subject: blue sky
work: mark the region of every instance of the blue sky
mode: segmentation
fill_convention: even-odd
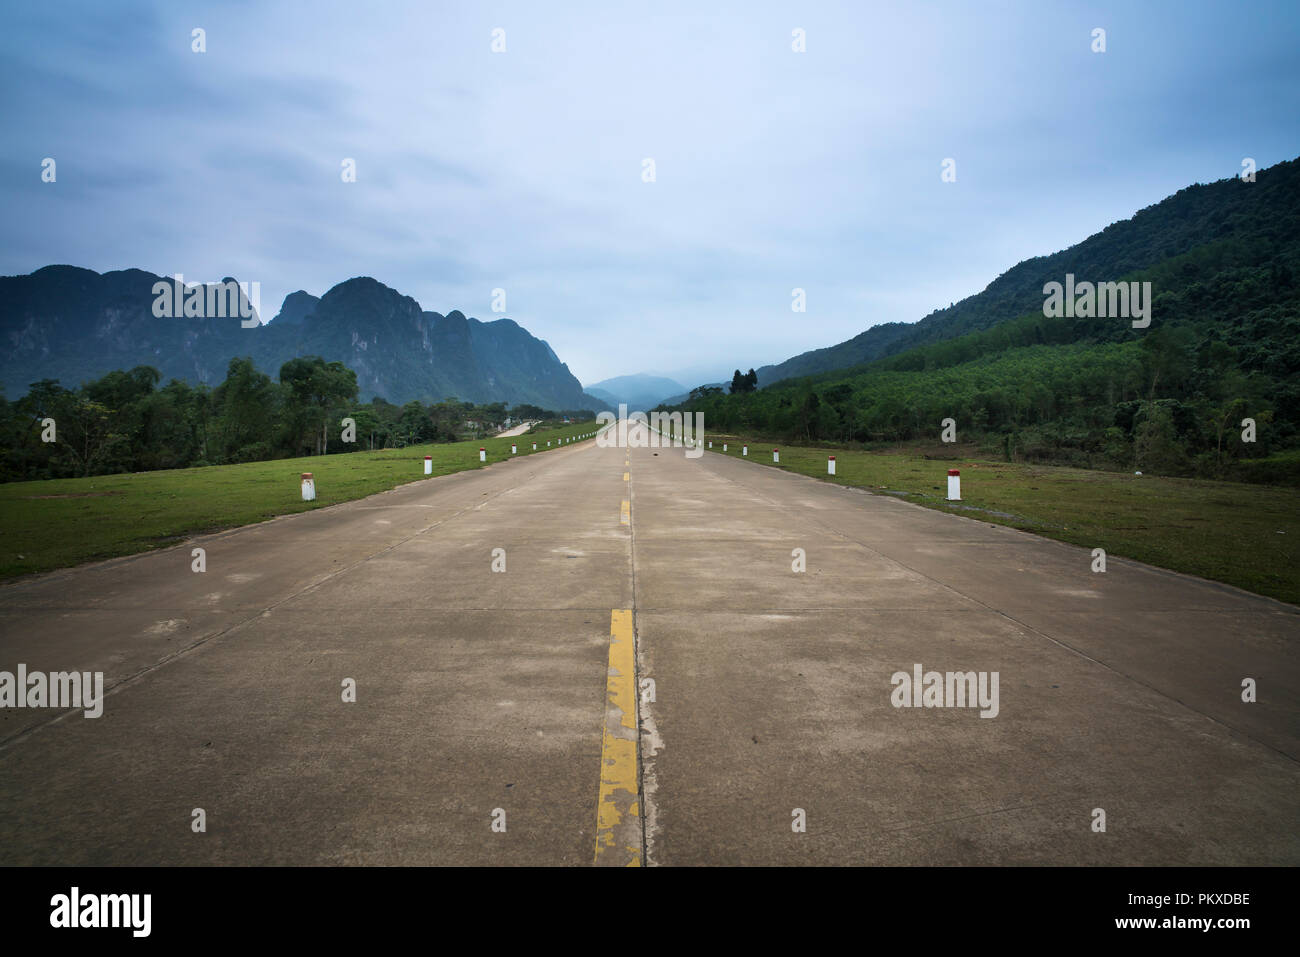
[[[1300,3],[1275,3],[672,3],[96,3],[9,4],[0,16],[0,274],[19,274],[52,263],[260,282],[266,318],[297,288],[319,295],[348,277],[367,274],[435,309],[492,319],[492,289],[506,289],[506,314],[546,340],[584,383],[643,370],[695,383],[844,340],[881,321],[911,321],[978,290],[1020,260],[1066,247],[1189,184],[1236,175],[1248,155],[1262,168],[1300,153]],[[40,182],[42,158],[56,158],[57,183]],[[792,288],[806,289],[807,312],[791,312]],[[357,182],[341,182],[342,159],[356,159]],[[207,53],[191,51],[192,28],[205,29]],[[1090,50],[1095,27],[1106,29],[1106,53]],[[956,160],[956,182],[941,182],[943,159]],[[793,29],[805,30],[806,53],[791,50]],[[655,160],[656,182],[642,182],[643,159]],[[495,28],[505,30],[505,53],[491,51]]]

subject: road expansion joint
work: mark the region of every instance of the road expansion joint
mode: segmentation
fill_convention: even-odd
[[[655,782],[653,766],[646,763],[645,738],[648,732],[652,739],[651,756],[661,745],[649,706],[654,699],[654,680],[649,678],[648,684],[643,685],[642,648],[639,631],[636,570],[636,525],[632,523],[629,530],[629,567],[631,582],[633,661],[635,672],[635,686],[638,692],[638,705],[636,749],[638,791],[641,809],[640,822],[641,857],[644,866],[654,866],[653,852],[653,836],[657,818],[657,807],[654,802]],[[629,469],[625,474],[629,504],[634,500],[634,490]]]

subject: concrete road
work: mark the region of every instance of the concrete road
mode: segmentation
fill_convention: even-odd
[[[0,708],[0,864],[1110,864],[1294,864],[1300,862],[1300,609],[1111,557],[1106,574],[1092,574],[1089,551],[714,455],[688,460],[680,449],[599,448],[592,441],[478,471],[422,481],[371,498],[204,538],[180,547],[0,587],[0,672],[103,671],[109,691],[99,719],[62,709]],[[947,672],[984,680],[985,708],[956,701]],[[963,706],[895,707],[919,664],[917,703]],[[192,572],[192,547],[206,549],[206,572]],[[1256,681],[1258,701],[1242,702],[1244,678]]]
[[[522,435],[528,431],[531,427],[537,423],[533,421],[528,421],[498,433],[495,437],[512,437]]]

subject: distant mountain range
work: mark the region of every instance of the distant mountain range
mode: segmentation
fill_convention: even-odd
[[[303,355],[318,355],[355,369],[362,399],[377,395],[399,405],[411,400],[436,401],[452,396],[469,402],[529,403],[553,410],[602,409],[605,401],[588,394],[548,345],[508,318],[482,323],[455,310],[445,315],[423,310],[417,301],[367,277],[348,279],[317,298],[302,290],[288,295],[273,322],[242,329],[239,318],[156,318],[154,284],[171,280],[137,269],[99,273],[75,266],[55,265],[24,276],[0,277],[0,381],[10,399],[26,393],[29,383],[54,378],[70,388],[114,370],[149,364],[164,376],[196,383],[220,384],[233,357],[251,356],[258,368],[275,377],[284,361]]]
[[[686,387],[672,379],[644,374],[634,374],[610,378],[585,388],[588,393],[604,400],[614,407],[621,403],[626,403],[630,411],[642,411],[651,409],[669,397],[686,392]]]

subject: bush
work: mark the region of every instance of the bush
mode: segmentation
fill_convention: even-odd
[[[1267,458],[1240,460],[1228,468],[1228,475],[1232,480],[1251,483],[1292,487],[1300,487],[1300,452],[1293,451],[1274,455]]]

